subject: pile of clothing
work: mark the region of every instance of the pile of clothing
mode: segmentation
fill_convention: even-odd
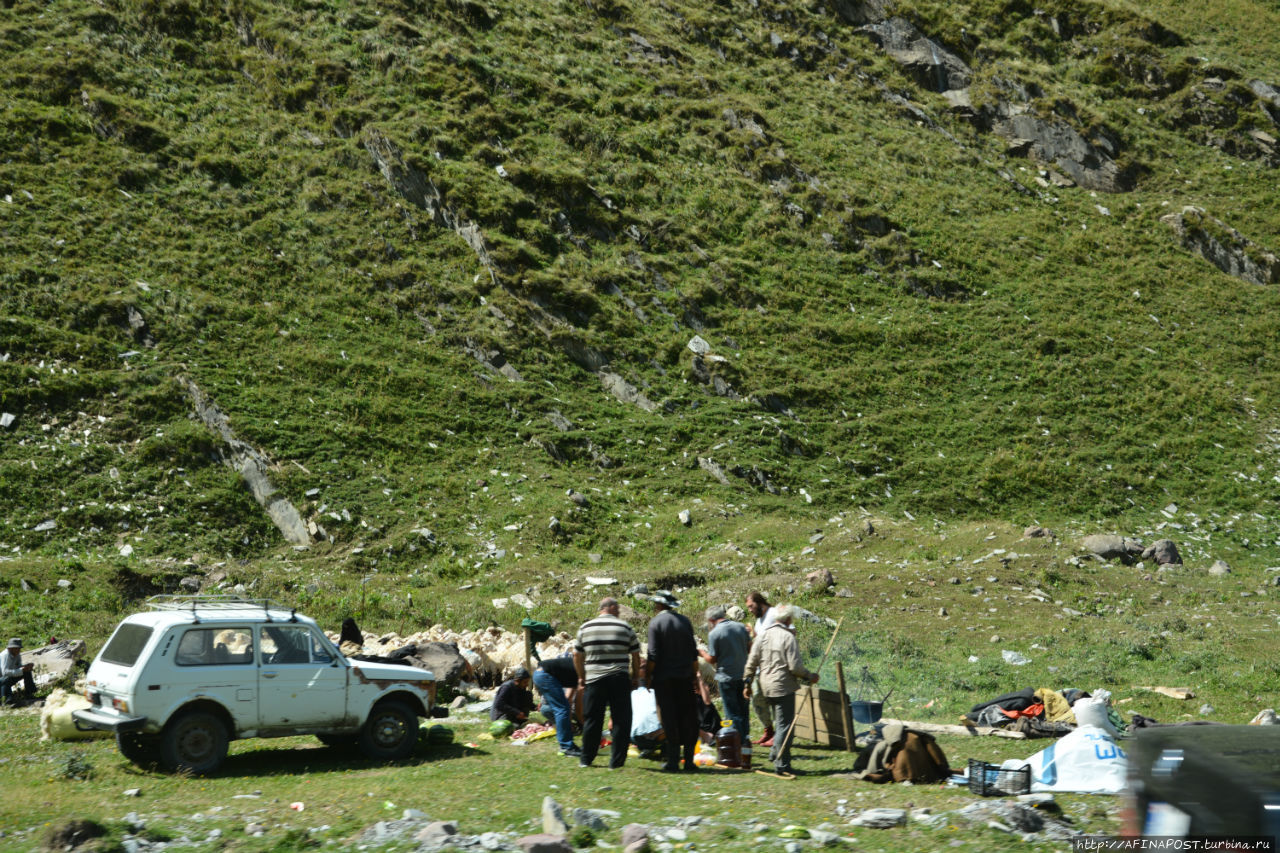
[[[1076,688],[1066,688],[1061,691],[1046,687],[1026,688],[975,704],[961,719],[965,725],[997,727],[1023,732],[1028,738],[1047,737],[1060,737],[1074,730],[1079,725],[1097,725],[1115,736],[1126,728],[1125,723],[1110,705],[1109,691],[1096,691],[1092,694]]]

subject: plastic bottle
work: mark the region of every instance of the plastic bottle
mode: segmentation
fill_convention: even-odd
[[[740,767],[742,763],[742,747],[741,738],[731,719],[724,719],[721,723],[721,728],[717,735],[717,763],[730,767]]]

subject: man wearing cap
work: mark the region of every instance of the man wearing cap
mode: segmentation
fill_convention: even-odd
[[[599,750],[606,707],[612,720],[610,770],[625,766],[632,722],[631,691],[639,687],[641,680],[640,646],[638,638],[629,625],[619,617],[620,605],[616,599],[607,596],[600,603],[598,615],[581,626],[574,643],[574,661],[578,676],[578,687],[583,693],[584,719],[579,767],[590,767]]]
[[[788,605],[779,605],[771,609],[775,612],[773,624],[758,634],[751,648],[744,671],[744,680],[749,682],[758,675],[761,690],[772,713],[773,725],[776,733],[770,754],[776,773],[794,774],[790,761],[790,732],[795,716],[795,693],[799,686],[798,678],[817,684],[818,675],[808,670],[801,661],[798,644],[792,626],[792,608]],[[744,699],[751,696],[750,685],[743,689]]]
[[[531,677],[525,666],[518,666],[509,677],[497,690],[490,711],[491,720],[507,719],[517,726],[521,726],[528,719],[528,713],[534,709],[533,695],[530,689]]]
[[[0,656],[0,703],[16,705],[13,693],[13,686],[20,681],[23,685],[23,698],[28,701],[34,698],[35,688],[32,672],[33,665],[29,663],[24,664],[21,659],[22,639],[14,637],[10,639],[5,650]]]
[[[747,700],[743,697],[744,683],[743,674],[751,643],[749,632],[742,623],[727,618],[726,608],[722,605],[715,605],[706,610],[705,617],[710,630],[707,650],[698,652],[702,658],[716,667],[715,677],[727,716],[732,720],[744,745],[750,743],[748,736],[749,717]]]
[[[679,603],[670,592],[660,591],[651,596],[656,612],[648,627],[648,650],[646,668],[650,686],[653,691],[665,734],[663,771],[674,772],[680,769],[680,758],[683,753],[685,771],[697,770],[694,759],[699,730],[694,681],[698,651],[692,624],[688,618],[676,612]]]

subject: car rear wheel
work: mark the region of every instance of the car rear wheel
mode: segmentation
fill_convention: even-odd
[[[118,750],[129,761],[141,767],[148,767],[157,763],[159,759],[159,738],[155,735],[147,735],[134,732],[116,732],[116,739]]]
[[[360,732],[359,741],[362,752],[371,759],[383,761],[403,759],[411,754],[417,742],[419,732],[416,714],[402,702],[388,701],[376,706],[370,714]]]
[[[160,755],[162,766],[171,771],[184,771],[197,774],[209,774],[215,771],[225,759],[229,741],[226,727],[218,717],[211,713],[200,711],[190,711],[174,718],[165,728],[160,740]]]

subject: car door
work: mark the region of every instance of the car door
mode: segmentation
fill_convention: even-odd
[[[343,725],[346,714],[347,679],[348,668],[335,658],[329,646],[321,640],[310,626],[271,624],[259,628],[260,682],[259,718],[262,730],[330,728]]]
[[[230,712],[237,733],[256,728],[258,721],[258,680],[255,662],[253,630],[249,626],[201,625],[180,629],[169,677],[159,678],[154,686],[148,684],[146,689],[154,691],[171,691],[172,703],[180,702],[191,696],[202,696],[214,699]],[[148,676],[159,670],[154,667],[148,667]]]

